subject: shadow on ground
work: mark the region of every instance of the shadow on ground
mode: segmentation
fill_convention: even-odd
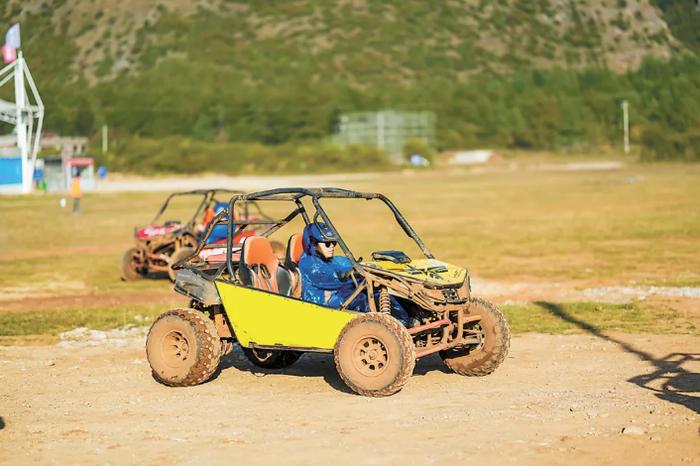
[[[453,374],[457,377],[445,364],[442,359],[438,354],[432,354],[418,360],[413,375],[423,376],[435,371],[440,372],[447,374]]]
[[[5,425],[4,419],[1,416],[0,418],[0,430],[4,429]]]
[[[270,369],[254,366],[244,355],[237,346],[232,352],[223,358],[216,373],[210,380],[216,379],[224,370],[232,368],[251,373],[260,377],[282,375],[301,377],[323,377],[324,381],[333,388],[344,393],[354,394],[343,382],[336,370],[332,354],[318,353],[306,353],[295,363],[291,366],[283,369]],[[438,355],[431,355],[418,361],[413,376],[423,376],[430,372],[437,371],[445,373],[451,373]]]
[[[595,336],[618,345],[625,351],[635,355],[641,360],[651,364],[655,369],[651,374],[641,374],[628,379],[629,382],[647,390],[653,391],[659,399],[684,406],[700,415],[700,375],[684,368],[684,364],[695,362],[700,362],[700,353],[672,353],[660,358],[655,358],[649,353],[636,348],[628,343],[605,334],[596,326],[572,316],[554,303],[539,301],[534,303],[559,318],[575,325],[581,329]]]
[[[218,370],[210,380],[214,380],[224,371],[230,368],[234,368],[245,372],[249,372],[259,377],[283,375],[299,377],[322,377],[326,383],[336,390],[346,393],[355,394],[344,383],[340,378],[336,371],[332,354],[316,353],[306,353],[296,362],[292,366],[282,369],[271,369],[254,366],[245,356],[237,345],[232,352],[225,356],[222,360]]]

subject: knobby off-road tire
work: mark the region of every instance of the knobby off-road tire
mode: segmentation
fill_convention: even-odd
[[[359,316],[348,322],[341,332],[334,347],[334,361],[339,375],[349,388],[358,394],[371,397],[389,396],[399,391],[412,375],[415,365],[415,352],[413,342],[405,327],[397,320],[389,315],[376,313],[367,313]]]
[[[120,269],[120,273],[122,280],[127,281],[132,281],[140,279],[144,277],[145,273],[137,269],[133,259],[138,252],[138,248],[131,248],[125,252],[122,257]]]
[[[282,369],[290,366],[296,362],[299,359],[303,353],[298,351],[286,350],[274,350],[256,349],[241,347],[244,355],[254,365],[262,368],[273,369]]]
[[[215,325],[204,313],[191,309],[176,309],[167,312],[158,317],[149,330],[146,345],[147,358],[152,370],[155,379],[168,386],[190,386],[199,384],[208,380],[216,370],[220,362],[222,347]]]
[[[194,249],[188,246],[184,246],[174,251],[169,260],[168,273],[169,279],[173,282],[175,281],[177,270],[172,269],[172,265],[194,253]]]
[[[460,375],[471,376],[484,376],[493,372],[504,360],[509,350],[511,338],[510,329],[503,315],[497,307],[488,301],[477,298],[470,298],[467,315],[479,315],[483,318],[475,324],[475,328],[480,328],[484,341],[478,346],[469,346],[465,348],[457,348],[439,352],[440,356],[449,368]]]

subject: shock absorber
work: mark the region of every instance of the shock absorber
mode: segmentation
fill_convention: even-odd
[[[387,313],[387,314],[391,312],[391,302],[389,293],[387,287],[382,287],[379,294],[379,312],[383,313]]]

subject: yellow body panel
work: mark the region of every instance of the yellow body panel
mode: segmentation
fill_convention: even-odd
[[[389,271],[406,277],[426,281],[438,285],[459,285],[465,280],[467,272],[465,269],[433,259],[419,259],[403,264],[399,264],[389,261],[369,261],[361,263],[367,266]]]
[[[249,347],[253,344],[267,346],[280,346],[332,350],[342,329],[358,313],[332,309],[280,295],[217,281],[216,286],[226,313],[240,344],[245,347]]]

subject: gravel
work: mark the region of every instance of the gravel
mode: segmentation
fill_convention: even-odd
[[[81,327],[59,334],[60,341],[57,346],[67,348],[93,346],[103,345],[106,343],[116,346],[126,346],[135,339],[144,339],[148,329],[147,327],[125,327],[106,331],[90,329],[85,327]]]
[[[623,435],[638,436],[644,435],[646,433],[645,429],[639,426],[634,425],[630,425],[623,428],[622,428],[621,432]]]

